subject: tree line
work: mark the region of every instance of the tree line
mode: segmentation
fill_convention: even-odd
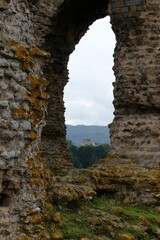
[[[71,159],[74,166],[74,167],[79,168],[87,168],[93,165],[94,164],[98,163],[99,160],[104,159],[107,155],[110,149],[110,146],[107,144],[103,144],[96,146],[82,146],[78,147],[73,144],[72,141],[68,141],[68,148],[70,156]]]

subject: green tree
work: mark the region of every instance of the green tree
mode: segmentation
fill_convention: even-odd
[[[72,162],[74,166],[74,167],[78,168],[82,168],[82,165],[78,158],[77,151],[78,153],[78,147],[74,145],[73,145],[72,141],[69,141],[68,139],[67,144],[67,145],[70,157]]]
[[[81,163],[83,168],[86,168],[92,165],[96,162],[95,149],[95,147],[91,146],[83,146],[79,147],[78,151],[77,155],[78,153],[78,158]]]
[[[109,147],[110,148],[108,144],[104,144],[94,147],[96,146],[82,146],[78,147],[74,145],[73,145],[72,141],[68,141],[68,148],[69,152],[73,165],[77,168],[86,168],[91,166],[94,164],[98,163],[99,160],[105,158],[107,155],[109,151]]]

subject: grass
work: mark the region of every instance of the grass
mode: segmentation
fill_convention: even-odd
[[[157,229],[160,229],[160,214],[148,207],[147,208],[130,206],[125,206],[121,204],[120,200],[116,199],[112,196],[109,197],[103,196],[101,197],[97,197],[90,201],[75,202],[67,203],[63,203],[58,207],[62,217],[63,224],[61,229],[64,234],[63,239],[70,240],[79,240],[82,238],[87,238],[91,240],[98,240],[119,239],[119,234],[128,233],[132,234],[137,240],[143,240],[158,239],[157,234],[156,236]]]
[[[129,207],[124,207],[124,213],[127,215],[129,215],[137,217],[143,216],[148,219],[153,219],[151,218],[155,219],[160,218],[160,214],[157,213],[152,211],[153,210],[148,210],[144,208],[140,207],[135,207],[127,206]]]

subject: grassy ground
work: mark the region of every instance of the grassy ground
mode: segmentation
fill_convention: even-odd
[[[57,210],[60,212],[62,221],[61,231],[63,232],[63,239],[70,240],[107,240],[111,239],[122,240],[132,240],[136,239],[141,240],[153,240],[160,239],[160,213],[148,207],[145,208],[141,207],[136,207],[124,205],[118,200],[112,196],[113,197],[109,197],[104,196],[100,197],[97,197],[90,201],[63,203],[57,206]]]

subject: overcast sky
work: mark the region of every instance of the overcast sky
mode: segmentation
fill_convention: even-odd
[[[108,125],[113,119],[113,112],[114,110],[112,102],[113,100],[113,90],[112,83],[115,79],[112,69],[113,65],[113,55],[115,44],[115,36],[111,28],[110,21],[109,17],[102,19],[97,21],[93,24],[77,46],[74,52],[70,56],[68,67],[69,71],[69,81],[65,88],[64,94],[64,98],[66,110],[65,116],[66,120],[66,124],[76,125],[80,124],[89,125]]]

